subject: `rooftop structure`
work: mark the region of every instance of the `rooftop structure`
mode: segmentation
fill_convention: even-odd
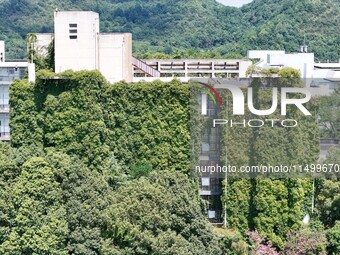
[[[143,59],[142,61],[152,68],[160,72],[160,78],[163,80],[170,80],[174,78],[179,79],[184,82],[188,82],[192,78],[206,77],[207,78],[246,78],[246,72],[248,68],[252,65],[252,61],[248,60],[238,59]],[[147,74],[142,72],[135,68],[133,81],[146,80],[153,80],[153,78],[148,78]]]
[[[314,53],[302,53],[286,54],[285,51],[274,51],[266,50],[262,51],[258,50],[249,50],[248,53],[248,57],[252,59],[259,59],[259,61],[256,65],[266,69],[272,67],[282,68],[285,67],[291,67],[299,71],[303,79],[309,79],[313,78],[314,62]]]
[[[91,11],[56,11],[54,14],[54,34],[37,34],[36,50],[42,55],[46,55],[48,46],[54,37],[55,53],[55,72],[61,72],[68,70],[78,71],[83,70],[99,70],[108,81],[112,83],[122,80],[129,82],[137,82],[141,80],[149,81],[159,79],[166,81],[177,78],[184,82],[188,82],[189,78],[196,77],[245,78],[248,67],[252,65],[251,60],[205,59],[185,59],[179,60],[175,59],[171,60],[156,59],[150,60],[140,60],[132,56],[132,35],[129,33],[100,33],[99,23],[99,14]]]
[[[55,49],[55,72],[61,72],[68,70],[78,71],[83,70],[99,70],[108,81],[113,83],[122,80],[132,82],[132,37],[131,33],[100,33],[99,24],[99,14],[91,11],[56,11],[54,14],[54,35],[50,34],[37,34],[37,44],[40,49],[39,53],[43,55],[46,54],[47,45],[49,45],[54,37]]]
[[[251,59],[256,59],[259,61],[255,64],[262,68],[266,69],[274,67],[275,68],[279,68],[290,67],[296,69],[300,72],[301,76],[305,81],[306,87],[311,87],[315,88],[313,94],[314,95],[328,95],[334,91],[340,80],[340,63],[314,63],[314,53],[307,53],[307,46],[302,46],[301,52],[297,53],[288,54],[284,51],[260,50],[252,50],[248,51],[248,57]]]

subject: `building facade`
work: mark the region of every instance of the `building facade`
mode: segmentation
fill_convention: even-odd
[[[46,49],[54,38],[55,72],[59,73],[68,70],[78,71],[85,70],[99,70],[108,81],[112,83],[124,80],[128,82],[132,82],[133,73],[132,66],[132,33],[100,33],[100,23],[99,14],[91,11],[56,11],[54,14],[54,34],[37,34],[37,41],[36,48],[39,46],[37,50],[42,55],[46,54]]]
[[[9,88],[11,83],[16,79],[23,79],[26,73],[28,67],[28,63],[23,61],[21,62],[5,61],[5,43],[2,41],[0,41],[0,142],[10,142],[10,129],[9,124],[10,118],[9,111],[10,113],[9,92]]]

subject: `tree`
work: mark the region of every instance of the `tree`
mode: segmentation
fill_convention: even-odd
[[[321,138],[340,138],[340,90],[339,88],[333,92],[330,96],[325,96],[321,97],[320,102],[320,110],[319,110],[321,129],[322,127],[321,133],[323,137]]]
[[[109,220],[105,245],[107,250],[115,250],[120,249],[126,253],[123,254],[144,254],[148,253],[159,254],[220,254],[220,250],[218,246],[218,242],[207,222],[201,210],[193,184],[187,177],[180,173],[163,171],[161,172],[153,172],[149,178],[142,177],[128,185],[120,187],[115,194],[113,204],[107,211]]]
[[[112,198],[113,194],[112,190],[107,182],[107,177],[95,171],[91,171],[84,163],[77,158],[68,156],[52,149],[47,153],[46,158],[48,164],[52,167],[55,179],[59,181],[61,190],[62,202],[63,207],[66,213],[64,218],[67,223],[68,230],[67,232],[65,246],[69,254],[77,254],[96,255],[100,253],[106,222],[106,216],[104,212],[112,203]]]
[[[43,158],[33,157],[26,162],[22,167],[22,171],[13,187],[13,193],[10,197],[13,211],[11,213],[9,232],[6,238],[0,245],[0,250],[2,254],[32,254],[67,254],[64,244],[67,233],[67,223],[65,219],[66,211],[62,204],[61,197],[61,190],[60,185],[54,178],[52,170]]]
[[[340,222],[338,221],[337,221],[334,226],[326,231],[326,235],[328,240],[328,254],[333,255],[335,255],[340,253]]]
[[[0,186],[1,190],[0,197],[0,254],[7,254],[86,254],[95,255],[100,254],[106,219],[104,212],[112,203],[111,197],[113,192],[107,181],[106,171],[103,175],[86,167],[80,160],[57,151],[50,147],[46,154],[29,148],[14,149],[0,142]],[[116,165],[110,165],[111,174],[117,172]],[[39,153],[39,157],[34,156]]]
[[[278,255],[278,253],[276,249],[272,246],[271,242],[260,236],[257,231],[253,231],[255,232],[250,232],[249,235],[250,240],[253,246],[252,250],[250,253],[250,254],[255,255]]]
[[[324,231],[313,230],[306,228],[295,232],[290,230],[287,237],[287,241],[286,241],[281,254],[288,255],[326,255],[327,240]]]
[[[278,73],[281,78],[292,79],[301,78],[301,75],[299,71],[293,68],[286,67],[286,68],[281,69]]]
[[[330,228],[333,226],[336,221],[340,219],[340,214],[339,210],[340,204],[340,188],[339,173],[336,173],[334,168],[332,171],[325,174],[324,179],[316,180],[316,205],[315,203],[316,212],[318,216],[325,226],[325,227]],[[329,150],[326,160],[321,162],[326,165],[332,165],[340,163],[340,149],[334,147]],[[331,167],[328,167],[329,172],[330,171]]]
[[[36,34],[32,33],[29,33],[26,38],[27,50],[27,58],[29,63],[33,63],[34,62],[35,54],[35,45],[37,41],[37,37]]]

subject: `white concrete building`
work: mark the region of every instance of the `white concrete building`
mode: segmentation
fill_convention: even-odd
[[[55,49],[55,72],[62,72],[69,69],[76,71],[83,70],[93,70],[98,69],[99,55],[99,14],[92,12],[57,12],[54,13],[54,27]]]
[[[306,87],[311,87],[312,95],[328,95],[333,92],[337,85],[340,80],[340,63],[314,63],[314,53],[301,52],[301,53],[286,54],[285,51],[273,51],[269,50],[267,51],[255,50],[251,50],[247,52],[250,59],[257,59],[258,61],[256,65],[262,68],[267,69],[273,67],[279,68],[290,67],[296,69],[300,72],[301,76],[305,81]],[[302,46],[302,50],[307,51],[306,46]]]
[[[128,82],[132,82],[133,73],[132,62],[132,34],[128,33],[116,33],[112,34],[100,34],[99,39],[99,57],[98,68],[105,77],[111,82],[116,82],[122,80],[124,80]]]
[[[290,67],[295,69],[299,71],[303,79],[309,79],[313,78],[314,64],[314,53],[300,53],[286,54],[285,51],[274,51],[270,50],[266,51],[256,50],[249,50],[248,53],[248,58],[253,59],[259,59],[257,66],[267,69],[273,67],[282,68],[286,67]]]
[[[268,65],[270,63],[269,59],[268,59],[271,54],[280,55],[284,55],[285,53],[285,51],[277,50],[249,50],[247,54],[248,58],[253,59],[259,59],[260,61],[258,64],[262,66]]]
[[[47,45],[50,44],[54,36],[55,43],[55,72],[62,72],[68,70],[78,71],[83,70],[99,70],[108,81],[112,83],[124,80],[128,82],[132,82],[133,71],[132,68],[132,37],[131,33],[100,33],[100,25],[99,14],[91,11],[56,11],[54,14],[54,35],[48,34],[37,34],[37,44],[42,50],[37,49],[42,55],[46,54]]]
[[[16,79],[23,79],[29,64],[23,61],[21,62],[12,61],[6,62],[5,59],[5,43],[2,41],[0,41],[0,142],[5,141],[10,141],[10,131],[9,122],[10,118],[9,113],[10,109],[9,98],[9,88],[11,83]]]
[[[314,78],[322,78],[333,81],[340,81],[340,62],[338,63],[315,63],[314,66]]]
[[[252,62],[248,60],[228,59],[204,59],[164,60],[160,59],[154,60],[140,60],[132,56],[132,35],[129,33],[100,33],[100,27],[99,14],[91,11],[58,11],[54,13],[54,34],[37,34],[36,50],[41,56],[46,56],[48,46],[54,37],[55,43],[55,72],[59,73],[68,70],[78,71],[83,70],[99,70],[108,81],[112,83],[124,80],[128,82],[137,82],[141,80],[150,81],[157,79],[168,81],[177,78],[184,82],[188,82],[192,77],[213,77],[246,78],[246,72]]]

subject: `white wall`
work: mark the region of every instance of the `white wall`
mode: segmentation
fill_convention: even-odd
[[[269,56],[269,63],[267,63],[271,66],[279,66],[290,67],[296,69],[300,72],[302,78],[313,78],[314,66],[314,53],[297,53],[293,54],[283,54],[285,55],[271,54]]]
[[[57,73],[70,69],[74,71],[87,70],[99,70],[108,81],[112,83],[124,80],[128,82],[132,82],[133,71],[132,66],[132,34],[128,33],[117,33],[99,34],[99,14],[92,12],[55,12],[55,70]],[[71,36],[77,36],[76,40],[69,37]],[[77,24],[77,27],[73,27],[69,24]]]
[[[36,34],[37,38],[37,42],[35,44],[35,49],[38,55],[43,56],[41,57],[46,57],[48,52],[48,48],[50,45],[53,39],[53,37],[54,35],[50,33],[38,33]]]
[[[268,57],[270,54],[283,55],[285,54],[285,51],[277,50],[249,50],[247,53],[248,58],[253,59],[260,59],[261,63],[259,63],[259,66],[262,66],[268,64]]]
[[[248,69],[252,64],[252,61],[248,60],[250,61],[246,61],[242,60],[239,63],[239,78],[247,78],[246,73]]]
[[[132,34],[128,33],[116,33],[112,34],[99,34],[99,69],[101,73],[105,76],[108,81],[112,83],[124,80],[128,82],[132,82],[133,71],[132,66]]]
[[[55,12],[54,16],[55,42],[55,72],[61,72],[70,69],[75,71],[84,70],[93,70],[98,68],[98,46],[99,20],[99,14],[94,12]],[[76,24],[78,27],[70,27],[70,24]],[[70,36],[77,36],[77,39],[70,39]],[[71,33],[70,30],[76,30],[78,33]]]

